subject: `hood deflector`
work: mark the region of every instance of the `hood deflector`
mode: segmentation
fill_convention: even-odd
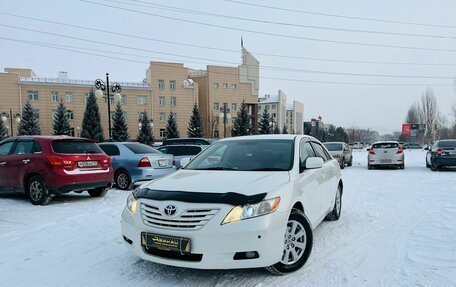
[[[175,201],[179,201],[191,203],[211,203],[228,204],[233,206],[237,205],[254,204],[264,200],[266,193],[262,193],[249,196],[233,192],[221,193],[197,192],[176,191],[164,190],[154,190],[146,188],[136,190],[133,194],[137,199],[142,199],[140,198],[162,201],[171,200]]]

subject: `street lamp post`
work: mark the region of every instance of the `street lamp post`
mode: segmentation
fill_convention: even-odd
[[[226,138],[227,124],[227,119],[231,118],[230,111],[231,110],[227,107],[227,103],[224,103],[222,108],[221,106],[220,108],[220,112],[219,117],[222,118],[223,118],[224,130],[224,138]]]
[[[106,73],[106,84],[100,79],[95,80],[95,86],[97,90],[96,93],[96,97],[99,98],[103,98],[105,102],[107,102],[108,115],[108,119],[109,139],[113,138],[112,137],[111,124],[111,104],[114,100],[116,101],[120,101],[122,97],[120,93],[122,89],[119,83],[115,82],[110,86],[109,83],[109,73]],[[111,92],[115,95],[111,95],[110,93]]]
[[[5,122],[9,119],[10,120],[10,124],[11,130],[10,129],[11,136],[14,136],[13,117],[12,113],[12,109],[11,108],[9,114],[3,112],[1,116],[2,121]],[[15,116],[16,123],[19,124],[21,121],[21,116],[18,112]]]

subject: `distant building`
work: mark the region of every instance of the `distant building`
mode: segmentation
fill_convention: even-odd
[[[277,95],[271,95],[267,94],[263,97],[259,98],[259,118],[265,109],[267,109],[273,120],[275,125],[281,130],[282,130],[286,122],[286,99],[287,97],[285,93],[279,90]]]
[[[323,138],[323,134],[329,129],[329,124],[327,129],[326,127],[327,126],[323,123],[321,115],[317,118],[312,118],[311,121],[305,122],[304,121],[304,126],[305,134],[310,135],[318,139],[322,139]]]
[[[286,122],[287,128],[289,133],[296,134],[302,134],[304,133],[303,128],[303,123],[304,105],[298,101],[294,100],[293,103],[287,105],[286,114]]]

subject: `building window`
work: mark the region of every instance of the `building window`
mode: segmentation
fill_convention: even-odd
[[[127,96],[125,95],[121,95],[120,103],[122,104],[126,104],[127,102]]]
[[[176,88],[176,81],[174,80],[170,80],[169,85],[170,83],[170,88],[171,90],[175,90]]]
[[[52,92],[51,93],[51,98],[52,102],[58,102],[60,100],[59,95],[59,93],[54,91]]]
[[[159,115],[159,121],[164,122],[165,120],[165,113],[164,112],[160,112]]]
[[[159,99],[159,104],[160,106],[164,106],[165,104],[165,97],[164,96],[160,96]]]
[[[36,117],[39,118],[40,118],[40,116],[39,109],[33,109],[33,111]]]
[[[219,132],[220,131],[216,130],[214,132],[214,138],[219,138]]]
[[[160,89],[164,89],[164,80],[160,80],[159,78],[158,83],[158,88]]]
[[[274,103],[272,106],[271,104],[271,109],[276,109],[276,105]]]
[[[231,123],[234,124],[236,120],[237,117],[231,117]]]
[[[164,138],[165,134],[165,129],[160,129],[160,137],[163,138]]]
[[[176,122],[177,118],[177,114],[175,112],[171,112],[172,117]]]
[[[140,112],[139,111],[138,116],[139,121],[142,121],[144,117],[144,112]]]
[[[170,104],[172,106],[176,106],[176,97],[171,97]]]
[[[236,103],[232,103],[231,110],[232,112],[236,112],[237,110],[237,104]]]
[[[236,90],[237,88],[237,84],[232,84],[231,86],[233,90]]]
[[[74,128],[70,128],[70,136],[75,137],[75,129]]]
[[[29,101],[37,101],[39,100],[38,91],[28,91],[28,97]]]
[[[72,102],[73,98],[73,97],[72,93],[66,93],[66,102],[68,103]]]
[[[145,105],[147,101],[147,97],[145,96],[138,96],[137,99],[137,104],[141,105]]]
[[[224,83],[223,86],[224,89],[228,89],[228,84],[226,83]]]
[[[87,104],[88,97],[90,96],[90,93],[85,93],[85,104]]]
[[[272,113],[272,118],[276,118],[276,113]]]
[[[74,114],[72,110],[67,110],[67,113],[66,113],[68,120],[73,120],[74,118]]]
[[[213,105],[214,110],[219,110],[219,103],[217,102],[216,101]]]
[[[218,82],[214,82],[213,85],[213,86],[215,89],[219,88],[219,83]]]

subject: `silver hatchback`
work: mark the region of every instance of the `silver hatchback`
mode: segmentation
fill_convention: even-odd
[[[383,142],[377,142],[373,144],[369,150],[368,157],[368,169],[372,169],[373,167],[380,166],[396,166],[400,168],[400,169],[404,169],[404,152],[402,146],[398,142],[394,141],[385,141]]]

